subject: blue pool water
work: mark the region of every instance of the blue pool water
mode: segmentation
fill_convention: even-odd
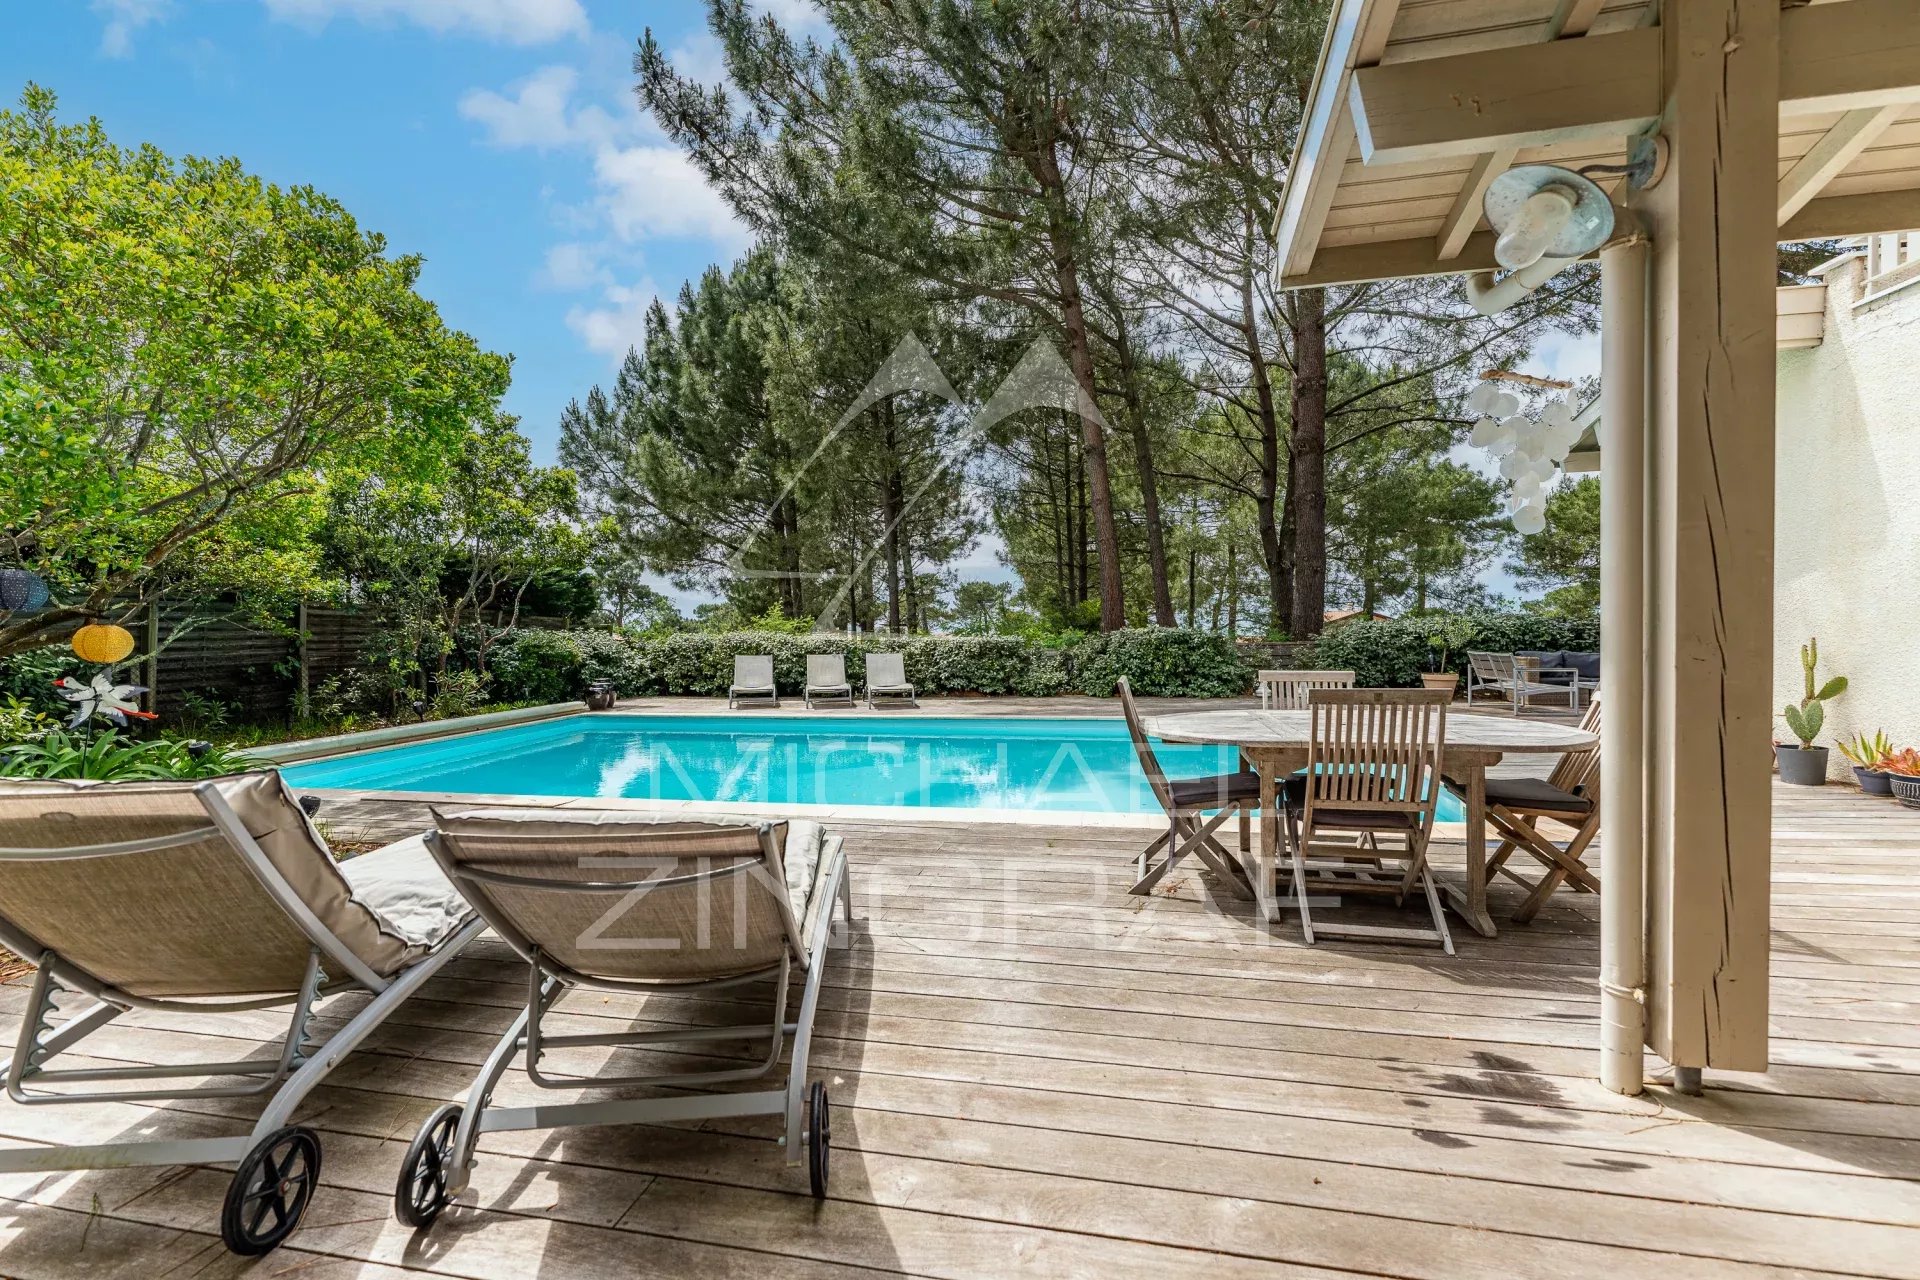
[[[284,776],[295,787],[681,800],[722,803],[824,804],[1134,813],[1159,812],[1121,719],[874,717],[659,716],[603,713],[570,717],[359,753],[288,767]],[[1156,754],[1171,779],[1231,772],[1239,766],[1233,748],[1156,744]],[[1459,820],[1458,804],[1443,794],[1441,819]]]

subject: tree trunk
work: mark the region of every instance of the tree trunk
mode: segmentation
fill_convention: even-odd
[[[886,455],[883,488],[883,510],[887,589],[887,613],[889,630],[899,632],[901,625],[901,540],[903,535],[904,485],[898,462],[896,423],[893,398],[889,395],[880,402],[884,444]]]
[[[1268,578],[1270,629],[1284,629],[1291,620],[1293,594],[1291,540],[1283,534],[1284,519],[1276,515],[1280,499],[1280,434],[1270,369],[1260,344],[1251,277],[1241,278],[1241,315],[1261,442],[1259,486],[1256,498],[1256,522]]]
[[[1227,544],[1227,632],[1230,639],[1237,639],[1238,611],[1238,590],[1235,545],[1230,539]]]
[[[1049,139],[1038,153],[1041,183],[1046,193],[1049,241],[1068,358],[1080,395],[1079,413],[1083,442],[1083,466],[1091,492],[1091,516],[1098,563],[1101,630],[1114,631],[1126,626],[1123,580],[1103,424],[1097,407],[1096,382],[1064,189],[1053,142]]]
[[[1141,495],[1141,514],[1144,522],[1149,559],[1154,620],[1159,625],[1172,628],[1177,623],[1171,594],[1163,528],[1159,505],[1153,452],[1139,380],[1139,374],[1124,314],[1116,301],[1109,299],[1108,305],[1113,314],[1115,352],[1118,360],[1120,380],[1133,445]]]
[[[1324,623],[1326,576],[1326,479],[1327,343],[1324,290],[1307,288],[1292,294],[1291,331],[1294,365],[1291,393],[1292,425],[1289,454],[1289,505],[1294,522],[1292,545],[1292,618],[1290,632],[1296,640],[1318,635]]]

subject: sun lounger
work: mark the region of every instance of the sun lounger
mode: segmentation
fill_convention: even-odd
[[[847,679],[844,655],[838,654],[808,655],[807,664],[807,680],[804,695],[805,705],[810,708],[820,701],[844,702],[851,707],[854,700],[851,686]]]
[[[338,864],[276,773],[264,771],[202,782],[0,783],[0,942],[38,965],[13,1056],[5,1066],[7,1095],[25,1105],[265,1096],[267,1104],[247,1137],[186,1139],[138,1138],[98,1145],[57,1145],[0,1150],[0,1172],[237,1163],[221,1215],[221,1238],[236,1254],[266,1254],[295,1229],[313,1193],[322,1154],[314,1131],[289,1122],[303,1099],[345,1056],[484,927],[416,836]],[[204,1015],[293,1005],[290,1025],[276,1055],[239,1061],[65,1068],[55,1058],[130,1009]],[[315,1002],[348,990],[373,994],[318,1048],[310,1041]]]
[[[733,709],[748,701],[764,702],[775,707],[780,704],[774,677],[773,658],[769,655],[741,655],[734,658],[734,679],[729,691],[729,708]]]
[[[829,1102],[823,1083],[807,1081],[808,1060],[827,947],[836,940],[835,913],[852,918],[843,844],[813,823],[726,821],[588,811],[496,810],[437,815],[426,845],[488,923],[529,965],[528,1005],[493,1048],[462,1104],[449,1104],[428,1117],[409,1150],[396,1187],[395,1212],[401,1223],[427,1227],[468,1184],[480,1133],[587,1125],[666,1124],[765,1115],[784,1115],[787,1163],[808,1162],[812,1194],[824,1198],[828,1174]],[[549,1034],[543,1021],[568,989],[679,996],[769,980],[772,985],[770,1020],[757,1024]],[[665,1045],[708,1054],[742,1040],[755,1043],[755,1053],[740,1066],[651,1074],[560,1073],[546,1055],[571,1049],[652,1049]],[[517,1057],[532,1085],[552,1090],[645,1086],[672,1090],[668,1096],[508,1107],[492,1102],[497,1084]],[[763,1078],[779,1064],[789,1034],[793,1047],[783,1085],[752,1092],[696,1092],[689,1089]],[[797,1014],[787,1011],[790,979],[797,968],[805,981]]]
[[[866,698],[869,708],[874,707],[876,700],[882,698],[905,701],[912,705],[917,702],[915,686],[906,680],[903,655],[899,653],[877,652],[866,655]]]

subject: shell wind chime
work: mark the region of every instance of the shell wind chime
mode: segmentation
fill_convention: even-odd
[[[1479,415],[1469,441],[1498,459],[1498,472],[1508,485],[1508,512],[1515,531],[1529,537],[1545,530],[1546,490],[1582,433],[1567,395],[1574,384],[1504,371],[1484,373],[1483,380],[1469,397],[1468,406]],[[1536,418],[1522,413],[1520,397],[1498,385],[1505,381],[1557,391],[1561,395],[1544,403]]]

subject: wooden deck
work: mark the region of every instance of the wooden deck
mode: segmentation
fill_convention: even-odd
[[[1134,833],[944,824],[896,831],[843,824],[857,881],[854,947],[832,959],[815,1060],[835,1099],[833,1199],[817,1208],[761,1123],[496,1136],[484,1143],[470,1199],[419,1238],[394,1223],[388,1201],[404,1145],[433,1106],[456,1097],[524,994],[523,969],[495,942],[478,943],[317,1092],[304,1118],[325,1140],[324,1187],[290,1246],[253,1265],[225,1254],[215,1228],[226,1172],[206,1169],[121,1171],[0,1179],[0,1276],[303,1276],[617,1277],[1378,1275],[1399,1277],[1831,1275],[1920,1276],[1920,817],[1845,790],[1776,791],[1774,1072],[1710,1079],[1706,1097],[1617,1098],[1594,1084],[1596,900],[1563,892],[1535,923],[1487,941],[1457,930],[1460,955],[1365,944],[1302,946],[1293,927],[1262,934],[1241,903],[1221,909],[1190,874],[1151,900],[1127,897]],[[104,1140],[121,1133],[209,1136],[239,1132],[247,1104],[0,1109],[0,1133],[11,1139]],[[143,1017],[99,1038],[101,1054],[137,1062],[266,1051],[232,1020]],[[603,1029],[641,1018],[745,1019],[744,1005],[577,994],[562,1006],[574,1027]],[[1520,898],[1511,884],[1495,889],[1496,916]],[[24,1003],[18,984],[0,991],[10,1016]],[[530,1092],[512,1071],[501,1099]]]

